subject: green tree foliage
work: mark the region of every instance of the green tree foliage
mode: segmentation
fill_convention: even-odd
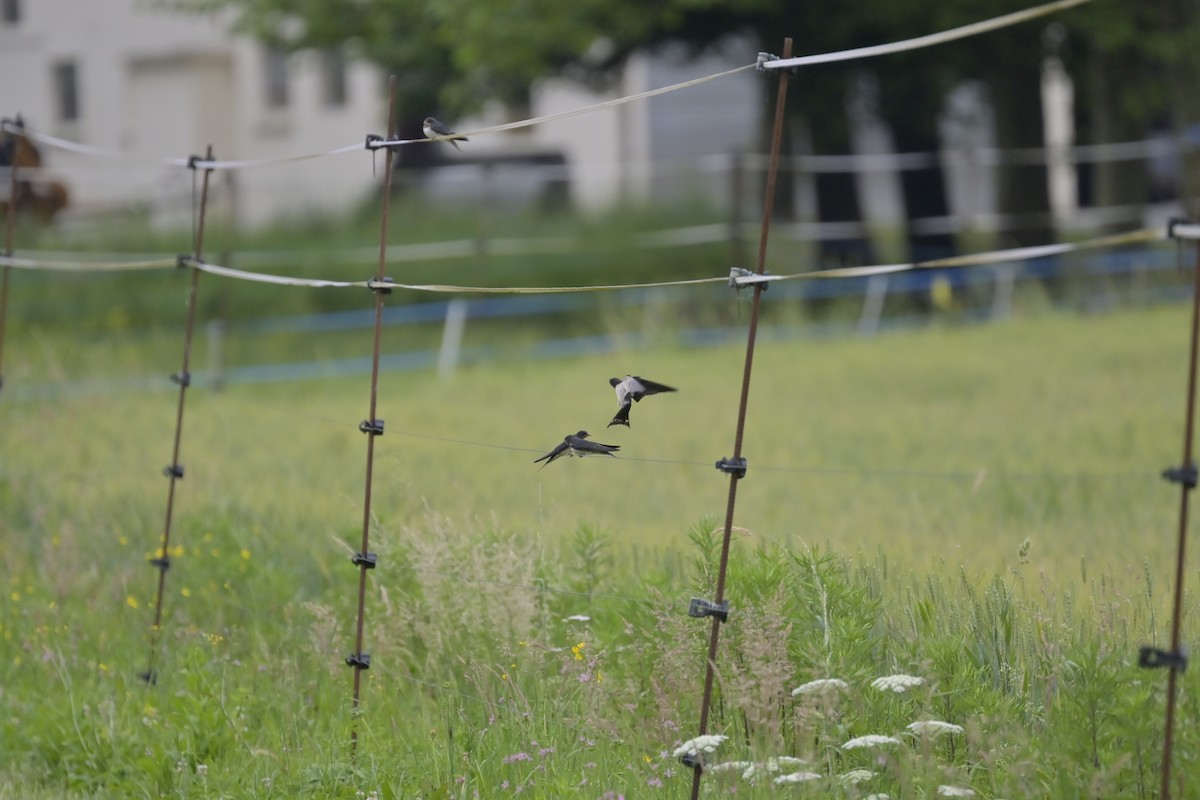
[[[398,76],[402,117],[412,122],[435,110],[454,117],[477,109],[489,100],[501,101],[518,113],[525,110],[529,89],[538,79],[557,74],[602,83],[633,53],[680,41],[698,51],[739,32],[759,49],[778,51],[784,36],[794,37],[796,55],[870,45],[942,30],[1029,7],[1029,0],[950,0],[938,3],[898,0],[884,4],[775,0],[667,0],[651,3],[640,0],[312,0],[157,0],[169,7],[231,12],[237,28],[287,48],[344,46]],[[880,107],[903,149],[936,146],[936,121],[946,90],[968,79],[984,83],[996,112],[998,144],[1002,147],[1038,147],[1042,138],[1039,82],[1048,26],[1057,26],[1056,47],[1079,84],[1076,100],[1082,141],[1133,139],[1166,120],[1177,126],[1200,117],[1200,103],[1194,91],[1200,30],[1191,1],[1096,0],[1074,9],[992,33],[907,54],[805,69],[797,78],[791,114],[808,121],[817,151],[831,152],[846,145],[845,98],[848,85],[864,73],[873,73],[881,88]],[[1047,204],[1041,167],[1008,168],[999,178],[1002,211],[1043,212]],[[927,194],[916,184],[905,188],[909,195]]]

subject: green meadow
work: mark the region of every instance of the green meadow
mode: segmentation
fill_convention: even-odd
[[[162,535],[177,395],[171,384],[68,384],[77,377],[165,375],[178,369],[180,333],[166,327],[150,341],[33,330],[9,335],[0,408],[0,605],[0,798],[103,797],[681,797],[693,778],[673,751],[696,734],[709,623],[686,616],[690,597],[712,597],[729,480],[712,465],[732,452],[745,342],[688,350],[663,331],[654,346],[551,361],[499,357],[440,380],[431,370],[381,375],[370,539],[380,563],[368,576],[362,706],[354,719],[349,704],[358,572],[349,562],[362,534],[368,377],[189,390],[171,539],[156,685],[144,686],[157,571],[148,566]],[[754,362],[727,594],[733,608],[722,635],[710,732],[727,738],[705,753],[704,796],[1143,798],[1157,796],[1166,674],[1137,668],[1139,645],[1168,646],[1179,491],[1158,474],[1180,461],[1189,319],[1185,306],[1170,306],[1091,315],[1044,311],[981,327],[942,322],[868,339],[761,336]],[[1176,797],[1196,792],[1200,708],[1194,669],[1182,675],[1175,745]],[[606,379],[632,372],[680,388],[634,405],[631,428],[605,428],[616,407]],[[563,459],[541,469],[532,461],[579,428],[621,449],[616,459]],[[1197,637],[1196,567],[1188,568],[1185,641]],[[407,350],[403,329],[385,330],[383,351]]]

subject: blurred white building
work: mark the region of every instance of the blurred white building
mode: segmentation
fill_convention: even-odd
[[[368,133],[384,133],[386,81],[378,67],[347,61],[337,52],[276,53],[253,38],[230,33],[227,17],[173,13],[147,0],[0,0],[0,116],[22,115],[28,130],[131,157],[111,158],[40,146],[48,177],[65,183],[70,195],[67,219],[110,210],[146,208],[158,223],[186,220],[192,193],[191,171],[158,160],[201,155],[210,143],[217,159],[252,160],[321,152],[363,141]],[[536,194],[550,181],[568,185],[571,201],[585,208],[601,208],[624,199],[660,198],[695,192],[727,193],[730,155],[753,150],[761,123],[761,76],[751,71],[671,94],[497,136],[473,138],[464,154],[448,153],[448,167],[429,174],[429,197],[478,196],[485,177],[501,202]],[[379,176],[367,151],[221,173],[212,178],[215,199],[236,198],[237,219],[250,226],[286,216],[346,208],[378,190]],[[563,81],[550,79],[534,88],[532,112],[541,116],[667,85],[754,61],[753,47],[744,44],[694,61],[680,52],[634,57],[608,93],[598,94]],[[504,119],[486,112],[479,119],[454,121],[460,130]],[[548,153],[560,166],[533,163]]]
[[[159,221],[186,219],[190,202],[192,177],[189,169],[164,165],[156,160],[201,155],[210,143],[218,159],[258,159],[325,151],[364,140],[367,133],[380,132],[385,114],[383,83],[378,68],[347,62],[338,52],[275,53],[249,37],[231,35],[224,19],[169,13],[143,0],[0,0],[0,118],[22,115],[28,130],[131,156],[114,159],[39,146],[47,172],[66,185],[71,197],[68,214],[145,205]],[[252,225],[283,215],[339,208],[361,200],[376,182],[369,153],[361,152],[236,172],[238,218]],[[228,175],[213,177],[215,191],[228,197]]]

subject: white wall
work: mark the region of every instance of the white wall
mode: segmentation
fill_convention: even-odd
[[[23,18],[15,25],[0,24],[0,74],[19,78],[0,82],[0,117],[22,113],[30,130],[134,155],[134,159],[102,159],[41,147],[45,164],[68,185],[75,215],[94,209],[148,201],[156,218],[173,221],[190,202],[191,172],[155,163],[156,158],[187,158],[211,144],[218,159],[253,159],[324,151],[364,140],[367,133],[380,132],[385,111],[383,85],[378,69],[360,64],[347,67],[347,102],[338,108],[324,105],[318,53],[300,53],[290,59],[290,104],[275,110],[266,106],[263,48],[251,39],[229,35],[225,20],[210,16],[169,14],[139,0],[30,0],[21,4]],[[253,226],[282,215],[341,209],[364,198],[378,183],[365,150],[353,154],[243,171],[237,176],[239,220]],[[64,58],[78,64],[80,115],[75,122],[58,121],[52,65]]]

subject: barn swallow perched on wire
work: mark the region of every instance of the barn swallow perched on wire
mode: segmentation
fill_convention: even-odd
[[[629,427],[629,414],[632,402],[639,402],[644,396],[667,392],[676,392],[675,388],[636,376],[628,375],[623,379],[611,378],[609,382],[614,389],[620,408],[607,427],[620,424]]]
[[[464,141],[468,141],[468,137],[456,135],[450,128],[433,117],[428,117],[424,120],[422,129],[425,136],[431,139],[442,136],[454,137],[448,140],[455,148],[461,152],[461,149],[456,140]]]
[[[574,456],[581,457],[589,455],[606,455],[613,458],[613,452],[620,449],[620,446],[587,441],[589,433],[583,429],[574,434],[569,434],[550,452],[534,461],[534,463],[545,461],[542,468],[562,456]]]

